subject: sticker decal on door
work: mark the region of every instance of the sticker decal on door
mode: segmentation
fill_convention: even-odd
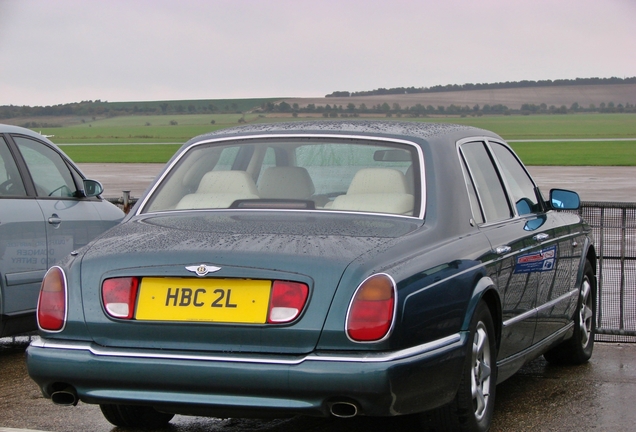
[[[551,247],[534,252],[518,256],[515,265],[514,273],[522,273],[541,272],[550,271],[554,268],[557,246],[553,245]]]

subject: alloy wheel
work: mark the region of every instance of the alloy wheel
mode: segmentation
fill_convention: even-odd
[[[472,363],[471,386],[471,394],[472,394],[475,419],[479,422],[484,416],[488,407],[491,385],[491,367],[492,358],[487,330],[483,322],[480,321],[477,326],[472,347]]]
[[[580,295],[581,297],[579,315],[579,325],[581,336],[581,341],[582,347],[586,347],[589,342],[592,330],[593,322],[592,323],[593,315],[593,305],[592,303],[593,299],[591,295],[591,285],[587,277],[585,277],[582,284]]]

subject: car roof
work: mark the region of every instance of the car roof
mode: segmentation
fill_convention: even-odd
[[[11,133],[26,135],[30,136],[54,145],[52,142],[42,135],[29,129],[23,127],[11,125],[3,124],[0,123],[0,133],[6,133],[13,134]]]
[[[225,129],[198,136],[188,142],[191,143],[214,138],[244,135],[275,134],[340,134],[351,135],[388,136],[427,140],[432,138],[450,135],[456,136],[489,136],[501,139],[499,136],[489,131],[470,126],[447,123],[415,122],[383,121],[364,120],[358,121],[332,121],[304,121],[281,123],[254,124]]]
[[[83,178],[86,178],[86,176],[65,152],[59,147],[47,138],[41,134],[26,128],[18,126],[3,124],[0,123],[0,134],[19,134],[29,136],[37,139],[48,144],[65,157],[68,163],[70,163],[76,171],[78,171]]]

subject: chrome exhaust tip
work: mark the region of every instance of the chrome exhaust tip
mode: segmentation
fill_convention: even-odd
[[[69,386],[60,391],[53,392],[51,395],[51,399],[53,403],[57,405],[68,406],[76,406],[79,400],[76,391],[72,386]]]
[[[330,404],[330,412],[334,417],[341,418],[350,418],[355,417],[358,413],[358,408],[356,404],[348,402],[335,402]]]

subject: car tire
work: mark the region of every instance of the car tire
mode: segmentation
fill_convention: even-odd
[[[582,364],[588,361],[591,357],[593,351],[596,328],[596,278],[591,263],[586,261],[577,303],[577,307],[573,318],[574,324],[574,330],[572,338],[565,341],[550,350],[544,354],[544,358],[549,362],[553,364]]]
[[[160,412],[151,407],[147,406],[119,405],[115,404],[100,404],[100,408],[107,421],[116,426],[121,427],[132,427],[148,429],[153,429],[160,428],[168,424],[174,416],[174,414]]]
[[[497,374],[496,361],[496,344],[494,326],[492,316],[488,307],[484,302],[480,302],[473,315],[470,326],[470,341],[459,387],[455,398],[450,404],[431,412],[421,414],[421,423],[425,430],[476,432],[484,432],[489,430],[494,410]]]

